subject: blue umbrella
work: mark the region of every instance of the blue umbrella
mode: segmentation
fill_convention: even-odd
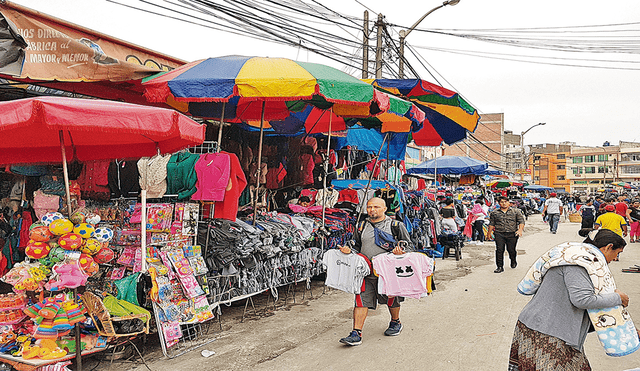
[[[442,156],[422,163],[412,168],[408,169],[407,173],[412,174],[476,174],[481,173],[488,168],[488,163],[468,157],[458,156]]]

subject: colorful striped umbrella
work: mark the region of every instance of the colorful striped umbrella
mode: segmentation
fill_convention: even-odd
[[[312,105],[325,109],[333,107],[334,113],[341,116],[347,115],[361,117],[370,115],[372,110],[383,111],[386,107],[377,107],[373,86],[331,67],[313,63],[299,62],[283,58],[270,58],[239,56],[227,56],[196,61],[167,72],[155,75],[143,80],[145,98],[152,102],[164,102],[183,112],[200,117],[218,118],[222,116],[222,103],[228,103],[224,116],[229,119],[250,120],[259,120],[264,112],[264,120],[283,120],[287,115],[287,101],[305,100]]]
[[[466,139],[467,132],[474,132],[480,119],[477,111],[457,93],[423,80],[415,79],[378,79],[374,80],[365,80],[377,87],[398,96],[406,97],[417,105],[427,116],[422,130],[412,134],[413,139],[417,145],[426,146],[438,146],[443,142],[450,144]]]

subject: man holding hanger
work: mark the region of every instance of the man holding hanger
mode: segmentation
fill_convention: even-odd
[[[357,225],[354,234],[354,250],[370,259],[377,255],[390,252],[398,256],[413,250],[409,233],[403,223],[386,216],[387,207],[383,199],[375,197],[367,201],[367,210],[368,218]],[[388,336],[398,336],[403,328],[399,318],[400,308],[400,303],[405,299],[401,297],[389,297],[378,294],[378,278],[373,273],[364,278],[364,291],[356,295],[353,316],[353,329],[349,336],[341,339],[341,343],[353,346],[361,344],[362,340],[362,329],[369,309],[375,310],[378,303],[387,304],[391,317],[391,322],[384,334]],[[380,236],[382,232],[393,236],[396,242],[404,241],[408,244],[406,249],[397,246],[387,249],[380,246]],[[346,254],[352,253],[348,246],[340,246],[340,251]],[[376,241],[376,234],[378,234],[378,245]]]

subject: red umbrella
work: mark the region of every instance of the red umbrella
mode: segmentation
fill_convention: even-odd
[[[110,101],[57,97],[38,97],[4,102],[0,103],[0,164],[33,163],[61,163],[63,159],[60,145],[61,135],[66,145],[66,157],[70,159],[76,158],[81,161],[118,158],[137,158],[154,155],[158,153],[172,153],[184,148],[202,143],[206,127],[173,110]]]

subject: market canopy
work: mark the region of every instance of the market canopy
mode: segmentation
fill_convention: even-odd
[[[60,140],[60,132],[64,135],[66,155],[69,160],[76,159],[80,161],[104,159],[127,158],[137,158],[154,155],[158,153],[172,153],[202,143],[205,133],[205,126],[197,123],[189,118],[173,110],[110,101],[60,97],[39,97],[4,102],[0,103],[0,164],[35,163],[62,163],[62,154]]]
[[[537,191],[547,191],[554,190],[554,188],[541,185],[533,184],[524,186],[525,191],[526,190]]]
[[[487,183],[486,184],[487,187],[496,188],[505,188],[513,186],[520,187],[527,184],[527,182],[524,182],[506,179],[497,179],[499,180],[494,180]]]
[[[422,129],[411,135],[416,145],[425,146],[436,146],[444,142],[450,145],[466,138],[468,132],[474,132],[478,124],[480,117],[476,109],[472,106],[457,93],[426,81],[417,79],[378,79],[374,80],[365,80],[377,87],[392,94],[407,98],[416,104],[426,115],[425,123]]]
[[[442,156],[431,160],[429,160],[407,170],[407,173],[412,174],[455,174],[459,175],[464,174],[475,174],[486,170],[489,165],[485,162],[468,157],[460,156]]]
[[[145,97],[151,102],[166,103],[181,111],[197,117],[218,119],[222,117],[223,106],[225,121],[261,120],[263,111],[265,120],[284,120],[288,115],[290,104],[302,100],[309,104],[322,109],[332,109],[336,115],[351,117],[367,117],[381,113],[388,108],[388,100],[381,94],[376,94],[373,86],[334,68],[319,64],[295,61],[284,58],[271,58],[240,56],[226,56],[199,60],[165,73],[161,73],[144,79],[142,83],[145,90]]]

